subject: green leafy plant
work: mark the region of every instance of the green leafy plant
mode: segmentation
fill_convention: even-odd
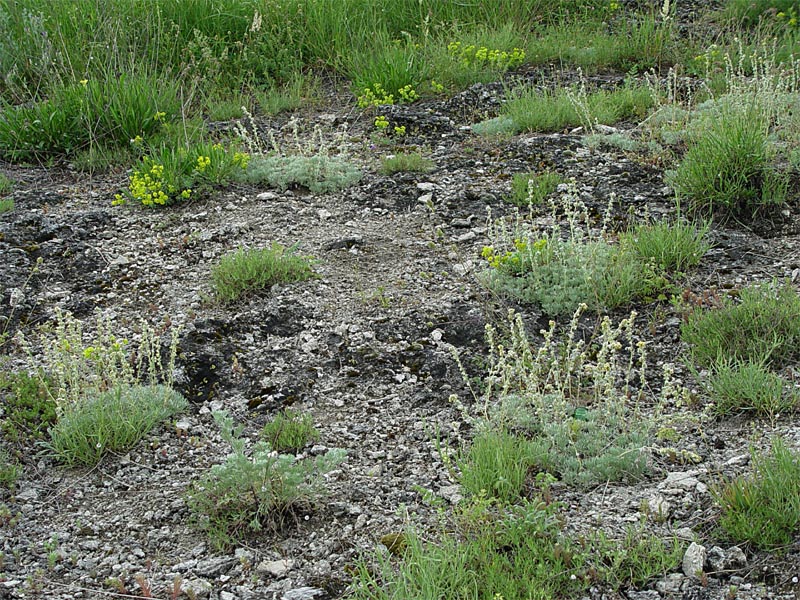
[[[429,172],[435,168],[435,163],[431,160],[422,156],[419,152],[405,153],[402,152],[386,157],[381,162],[381,172],[385,174],[391,174],[399,172],[419,172],[424,173]]]
[[[51,384],[49,378],[40,374],[33,376],[25,372],[0,374],[0,391],[3,397],[4,414],[0,423],[0,427],[6,439],[11,442],[24,443],[28,441],[39,441],[47,435],[47,431],[56,422],[56,404],[50,394],[49,388]]]
[[[344,138],[345,130],[341,129],[333,139],[326,138],[320,126],[315,126],[307,143],[300,141],[298,120],[292,120],[291,141],[282,148],[272,134],[267,142],[257,135],[258,128],[250,115],[246,113],[250,128],[241,123],[237,125],[236,132],[252,155],[248,168],[238,178],[244,182],[256,184],[265,184],[284,190],[292,186],[303,186],[315,193],[323,193],[337,191],[355,183],[361,178],[361,171],[349,160]]]
[[[185,409],[189,405],[181,395],[165,385],[117,387],[110,390],[98,393],[70,406],[60,414],[56,423],[50,430],[50,442],[46,445],[60,461],[71,466],[77,464],[91,466],[98,463],[107,452],[123,452],[131,448],[160,422]]]
[[[560,88],[554,91],[543,92],[532,89],[520,89],[513,92],[503,109],[503,114],[513,120],[517,131],[537,131],[541,132],[558,131],[568,127],[582,125],[591,132],[596,124],[610,125],[622,120],[633,117],[642,118],[653,104],[654,100],[649,89],[643,86],[634,86],[628,85],[612,91],[600,90],[589,92],[582,86],[571,88]]]
[[[122,193],[116,194],[114,204],[123,204],[130,200],[148,207],[164,206],[179,200],[186,200],[192,197],[196,190],[222,184],[232,179],[234,175],[246,170],[250,159],[249,155],[217,143],[193,145],[189,148],[175,148],[164,145],[143,157],[129,178],[128,188]]]
[[[280,412],[262,428],[261,436],[273,449],[279,452],[297,452],[313,441],[319,439],[319,432],[314,426],[312,416],[308,414],[300,414],[286,408]]]
[[[267,442],[255,442],[247,455],[247,441],[241,437],[243,427],[234,425],[233,419],[225,413],[217,412],[214,417],[220,429],[222,439],[233,448],[223,464],[216,465],[199,481],[194,483],[187,497],[188,503],[199,524],[218,548],[226,548],[249,533],[259,532],[266,524],[274,523],[293,507],[312,502],[324,493],[323,475],[337,467],[345,458],[345,451],[336,449],[311,459],[298,460],[294,456],[275,453]]]
[[[6,106],[0,115],[0,156],[15,162],[24,160],[43,159],[54,156],[71,156],[94,145],[125,147],[137,136],[154,137],[166,119],[180,113],[176,85],[138,75],[123,75],[119,77],[95,78],[57,87],[51,91],[50,96],[29,106]]]
[[[10,490],[15,486],[20,470],[19,466],[15,460],[11,458],[5,450],[0,449],[0,487]]]
[[[709,118],[699,130],[691,136],[687,152],[670,179],[678,194],[688,200],[690,209],[695,213],[710,214],[717,209],[722,209],[734,214],[750,216],[760,206],[783,203],[786,192],[786,182],[773,164],[774,153],[769,144],[770,124],[765,111],[753,102],[745,104],[731,103],[723,104],[718,115]]]
[[[0,198],[4,197],[12,191],[14,186],[14,182],[7,176],[1,173],[0,174]]]
[[[594,308],[612,308],[629,303],[635,298],[652,294],[666,284],[652,263],[643,260],[626,245],[611,244],[605,237],[605,223],[599,233],[590,226],[588,212],[578,197],[573,184],[560,198],[562,208],[567,215],[569,232],[566,238],[562,236],[556,213],[557,203],[553,204],[553,225],[551,231],[541,236],[531,230],[529,225],[519,218],[510,230],[505,220],[489,221],[489,235],[492,245],[484,247],[482,254],[490,269],[484,274],[484,281],[491,290],[539,305],[550,315],[568,314],[574,312],[581,303]]]
[[[293,185],[303,186],[315,193],[324,193],[336,191],[350,186],[359,181],[362,175],[361,171],[350,162],[340,158],[320,155],[311,157],[301,156],[288,156],[254,157],[248,170],[242,179],[250,183],[266,183],[283,191]]]
[[[459,480],[464,489],[474,496],[484,495],[502,502],[511,503],[522,499],[529,472],[537,463],[529,442],[523,437],[499,429],[482,432],[472,442],[467,451],[463,453],[458,462],[458,466],[461,473]]]
[[[233,301],[252,291],[262,290],[278,283],[288,283],[306,280],[314,276],[309,259],[295,254],[293,249],[288,250],[279,244],[273,243],[271,247],[260,249],[240,249],[223,257],[212,270],[212,278],[216,297],[223,302]]]
[[[354,598],[376,600],[430,598],[540,598],[569,597],[587,588],[587,572],[586,557],[575,544],[561,534],[555,505],[547,506],[539,502],[525,502],[520,506],[504,508],[495,518],[490,514],[491,504],[480,500],[470,507],[464,538],[443,532],[435,540],[424,539],[412,530],[406,534],[407,545],[399,567],[395,568],[385,556],[378,555],[374,564],[361,563],[355,575]]]
[[[0,199],[0,214],[4,214],[6,213],[13,212],[15,208],[15,203],[13,199]]]
[[[787,27],[795,27],[797,23],[789,23],[797,8],[797,0],[729,0],[724,5],[722,12],[723,17],[748,27],[753,27],[763,20],[770,20],[774,19],[780,22],[784,22]],[[794,14],[796,20],[796,12]]]
[[[657,577],[662,577],[680,566],[686,549],[685,545],[676,538],[666,541],[646,531],[644,526],[629,526],[621,539],[610,539],[602,530],[587,540],[587,550],[592,557],[596,557],[592,562],[598,572],[599,578],[604,581],[613,589],[618,590],[628,587],[640,588]]]
[[[135,387],[143,383],[152,386],[161,383],[172,386],[178,342],[178,328],[171,329],[167,357],[163,356],[161,338],[146,321],[140,323],[137,344],[114,334],[110,319],[98,316],[92,328],[88,332],[83,323],[69,313],[56,308],[54,323],[39,330],[40,351],[34,356],[30,343],[20,331],[16,337],[28,354],[30,362],[41,380],[42,389],[55,401],[58,416],[86,399],[110,390]]]
[[[762,364],[769,367],[780,367],[797,355],[797,349],[800,342],[800,297],[790,284],[779,285],[764,283],[743,288],[739,293],[738,302],[728,298],[721,299],[721,306],[711,309],[693,308],[681,328],[681,337],[690,347],[690,357],[696,365],[706,367],[716,365],[725,360],[748,363]]]
[[[521,493],[527,472],[544,471],[571,485],[586,487],[605,481],[636,480],[647,472],[647,440],[653,424],[640,417],[636,402],[629,403],[635,385],[642,389],[645,365],[644,344],[634,341],[634,315],[614,327],[606,316],[601,322],[595,348],[589,348],[575,336],[581,311],[577,311],[562,342],[555,337],[556,324],[552,321],[550,330],[543,331],[544,341],[537,350],[531,345],[521,318],[511,312],[507,325],[509,337],[501,342],[494,327],[487,327],[490,361],[483,382],[481,417],[475,417],[462,407],[463,416],[478,429],[475,451],[466,454],[461,467],[465,487],[474,493],[481,490],[505,500]],[[624,344],[629,349],[627,357],[621,350]]]
[[[777,438],[773,441],[771,452],[767,454],[753,452],[753,474],[749,477],[741,476],[722,483],[712,490],[721,508],[720,526],[731,539],[738,543],[748,543],[759,549],[772,550],[791,545],[800,525],[800,456],[789,449],[783,439]]]
[[[556,172],[552,171],[545,171],[541,173],[531,172],[515,174],[512,179],[510,200],[518,206],[523,207],[532,204],[537,205],[542,203],[547,196],[556,191],[558,185],[565,182],[563,178]]]
[[[320,89],[320,83],[318,79],[298,73],[290,77],[288,81],[282,85],[272,85],[263,90],[255,91],[256,102],[261,111],[269,115],[275,115],[287,111],[296,109],[304,105],[308,106],[317,103],[321,94]]]
[[[602,533],[577,541],[561,532],[563,519],[558,503],[524,500],[515,506],[498,506],[480,496],[459,507],[452,522],[445,522],[437,535],[424,537],[412,528],[403,533],[399,562],[395,563],[388,554],[377,554],[372,561],[364,560],[358,563],[354,576],[353,597],[360,600],[409,600],[421,598],[508,599],[578,598],[592,586],[600,583],[615,590],[643,586],[656,577],[666,574],[680,565],[685,548],[675,540],[662,540],[640,527],[630,527],[622,539],[613,539]]]
[[[484,46],[477,46],[473,44],[463,44],[459,41],[449,43],[447,48],[451,57],[465,66],[470,67],[488,68],[493,71],[503,72],[521,65],[525,60],[525,51],[520,48],[514,48],[509,51],[488,48]]]

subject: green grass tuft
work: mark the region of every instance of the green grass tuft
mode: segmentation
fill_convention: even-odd
[[[405,153],[401,153],[383,158],[381,164],[381,172],[385,174],[391,174],[399,172],[418,172],[425,173],[429,172],[435,168],[435,163],[431,160],[422,156],[419,152]]]
[[[620,243],[629,246],[638,256],[647,261],[653,261],[662,271],[683,271],[698,264],[710,247],[707,238],[709,227],[708,223],[698,226],[679,220],[674,222],[665,221],[649,224],[637,224],[628,232],[622,236]]]
[[[776,438],[769,454],[753,453],[753,475],[749,477],[741,476],[720,485],[713,491],[722,511],[720,525],[724,532],[736,543],[747,543],[759,549],[773,551],[790,545],[800,529],[800,456],[791,450],[782,439]]]
[[[311,442],[319,439],[319,431],[315,428],[310,414],[300,414],[287,408],[280,412],[262,428],[261,437],[275,450],[282,453],[289,452],[298,452]]]
[[[244,250],[240,249],[225,256],[212,270],[212,279],[217,299],[223,302],[231,302],[239,299],[248,293],[265,289],[279,283],[288,283],[301,281],[315,277],[309,259],[298,255],[274,242],[270,248]]]
[[[695,364],[702,367],[709,367],[727,361],[761,364],[778,369],[797,356],[800,342],[800,297],[790,284],[778,285],[760,283],[740,290],[738,302],[728,299],[723,300],[721,307],[708,310],[696,308],[688,316],[681,330],[682,340],[690,345],[690,356]]]
[[[514,204],[521,207],[525,207],[530,204],[537,205],[542,203],[546,197],[555,191],[558,185],[566,181],[558,173],[551,171],[546,171],[541,173],[531,172],[515,174],[512,179],[510,200]]]
[[[139,386],[119,387],[109,391],[98,393],[66,408],[50,431],[50,440],[48,446],[58,460],[68,465],[94,466],[109,452],[123,452],[130,449],[159,423],[186,408],[187,402],[181,395],[168,387],[159,385],[151,386]]]

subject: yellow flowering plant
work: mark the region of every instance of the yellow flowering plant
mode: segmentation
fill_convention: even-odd
[[[213,185],[220,185],[228,181],[238,172],[246,170],[249,162],[249,155],[232,148],[225,148],[221,143],[200,144],[188,149],[182,148],[176,149],[163,146],[143,157],[130,176],[127,189],[115,195],[114,205],[125,204],[129,199],[148,207],[165,206],[175,202],[192,198],[196,192]]]
[[[390,93],[385,89],[381,83],[376,82],[370,87],[363,88],[362,92],[357,99],[357,104],[359,108],[366,109],[386,105],[393,105],[397,101],[404,103],[411,103],[419,99],[419,95],[411,84],[406,85],[397,89],[395,93]]]
[[[465,67],[496,70],[502,72],[520,66],[525,61],[525,51],[520,48],[514,48],[510,51],[489,48],[485,46],[479,46],[472,44],[465,45],[458,41],[448,43],[448,53]]]

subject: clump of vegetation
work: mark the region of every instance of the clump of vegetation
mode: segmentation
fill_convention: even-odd
[[[278,283],[288,283],[306,280],[315,276],[308,258],[295,254],[293,249],[288,249],[277,243],[273,243],[270,248],[254,249],[240,249],[223,257],[212,270],[212,278],[216,297],[223,302],[235,301],[250,292],[266,289]]]
[[[71,156],[92,146],[127,147],[133,138],[154,138],[166,121],[181,113],[176,85],[141,75],[123,75],[119,77],[93,78],[61,85],[51,90],[48,98],[29,105],[6,106],[0,115],[0,157],[13,162],[45,159],[56,156]]]
[[[697,366],[707,367],[718,364],[720,360],[757,363],[779,368],[795,357],[800,341],[800,297],[790,284],[777,285],[765,283],[743,288],[738,295],[738,302],[728,298],[721,299],[721,307],[710,309],[695,308],[689,313],[681,330],[682,340],[690,345],[690,357]]]
[[[478,135],[486,137],[500,137],[512,135],[517,132],[517,127],[515,121],[509,117],[503,116],[496,117],[475,123],[471,127],[472,132]]]
[[[678,194],[687,199],[691,210],[704,214],[715,212],[749,218],[764,208],[782,204],[786,199],[791,173],[792,156],[798,145],[798,122],[795,116],[798,86],[798,63],[792,58],[781,59],[778,46],[762,44],[748,47],[740,43],[738,49],[722,52],[715,47],[702,56],[707,71],[718,69],[720,82],[711,98],[693,108],[685,119],[683,138],[687,145],[686,154],[667,178]]]
[[[298,452],[311,442],[319,439],[319,432],[314,426],[312,416],[308,414],[300,414],[286,408],[280,412],[268,423],[262,429],[261,436],[273,449],[279,452]]]
[[[723,415],[738,412],[753,411],[757,415],[773,418],[777,415],[796,408],[799,399],[793,385],[788,385],[782,377],[766,368],[764,364],[752,360],[740,361],[722,358],[712,368],[708,380],[708,386],[715,402],[714,407],[718,414]]]
[[[115,204],[124,204],[128,199],[147,207],[165,206],[179,200],[187,200],[198,191],[213,185],[221,185],[247,169],[249,161],[249,155],[217,143],[195,145],[190,148],[176,148],[164,145],[142,158],[131,174],[127,190],[115,196]]]
[[[214,416],[224,441],[231,445],[232,451],[223,463],[212,467],[207,475],[193,485],[187,499],[191,511],[216,547],[225,549],[248,534],[257,532],[271,523],[276,524],[291,508],[312,502],[324,494],[324,475],[338,466],[345,458],[344,450],[332,450],[318,457],[299,460],[292,455],[279,454],[265,441],[256,442],[247,453],[247,441],[241,436],[243,428],[235,425],[233,419],[225,413],[217,412]]]
[[[702,257],[711,248],[707,238],[709,227],[708,223],[698,226],[679,220],[671,222],[666,220],[654,223],[637,224],[621,238],[621,244],[630,246],[637,255],[646,261],[653,261],[661,271],[680,272],[697,265]]]
[[[753,27],[765,21],[775,23],[782,24],[788,29],[796,28],[798,24],[797,15],[798,5],[796,0],[728,0],[722,10],[722,16],[746,27]]]
[[[388,556],[379,554],[373,563],[360,562],[355,573],[354,598],[376,600],[451,597],[454,590],[465,590],[464,598],[547,598],[576,597],[601,581],[616,590],[631,586],[639,587],[680,565],[684,550],[683,546],[674,540],[665,542],[639,528],[631,528],[623,539],[612,539],[604,535],[576,542],[562,533],[558,504],[524,500],[519,506],[497,507],[485,499],[479,498],[460,509],[454,523],[434,539],[426,538],[411,530],[404,534],[404,550],[399,565],[395,566]]]
[[[798,401],[798,393],[775,371],[797,356],[797,345],[800,339],[800,297],[789,283],[783,285],[767,284],[752,285],[740,291],[738,301],[727,298],[720,300],[720,305],[713,309],[692,308],[682,326],[682,339],[689,344],[689,354],[695,366],[708,368],[707,386],[715,403],[715,410],[722,415],[734,412],[751,411],[760,416],[774,417],[795,407]]]
[[[512,179],[511,188],[511,202],[521,207],[541,204],[547,196],[556,191],[558,185],[565,182],[563,178],[556,172],[552,171],[545,171],[540,173],[532,172],[515,174]]]
[[[4,450],[0,449],[0,487],[10,490],[15,486],[20,471],[19,466],[15,460]]]
[[[720,485],[713,491],[722,510],[719,524],[727,535],[737,543],[748,543],[759,549],[770,550],[790,546],[800,527],[800,456],[789,449],[783,439],[776,439],[769,454],[753,453],[753,476],[741,476]]]
[[[720,114],[710,118],[690,139],[689,148],[671,178],[671,182],[679,195],[688,199],[692,212],[710,214],[715,209],[723,209],[737,215],[750,215],[760,206],[781,203],[785,200],[786,182],[776,170],[774,164],[775,153],[768,142],[770,133],[769,123],[763,110],[752,104],[732,104],[721,108]]]
[[[405,153],[401,152],[382,159],[381,166],[381,172],[385,174],[391,174],[399,172],[414,172],[427,173],[434,169],[435,164],[432,160],[422,156],[419,152]]]
[[[317,156],[279,156],[253,157],[250,167],[241,179],[249,183],[264,183],[281,190],[285,190],[294,185],[306,187],[312,193],[326,193],[341,190],[358,182],[362,175],[361,171],[350,162],[341,158],[319,155]]]
[[[71,466],[78,464],[88,466],[96,465],[107,452],[123,452],[129,450],[158,424],[186,408],[188,404],[181,394],[164,385],[146,386],[117,387],[83,399],[79,404],[62,413],[50,431],[50,441],[47,445],[59,461]]]
[[[40,441],[47,435],[48,429],[56,422],[56,405],[50,393],[51,382],[47,377],[40,374],[34,376],[24,372],[0,374],[0,390],[3,394],[3,400],[4,412],[0,427],[6,439],[11,442],[23,443],[29,441]]]
[[[49,429],[49,441],[45,444],[59,460],[69,465],[95,465],[108,451],[120,451],[129,449],[153,428],[156,424],[186,407],[186,400],[171,388],[177,350],[177,330],[173,330],[167,360],[162,362],[162,350],[160,338],[146,322],[140,324],[139,344],[133,345],[113,334],[109,319],[98,318],[95,330],[87,335],[82,324],[70,314],[57,311],[55,325],[41,332],[41,365],[36,365],[43,373],[38,395],[43,388],[55,405],[56,421]],[[18,339],[28,351],[31,361],[35,362],[29,342],[18,332]],[[42,401],[35,405],[39,411],[50,404]],[[26,389],[33,388],[28,379]]]
[[[292,122],[291,143],[282,148],[276,139],[270,134],[268,144],[258,136],[257,129],[251,116],[246,114],[250,124],[250,130],[241,123],[237,126],[237,133],[250,151],[251,159],[245,172],[239,175],[239,179],[248,183],[259,184],[265,183],[282,191],[292,186],[302,186],[314,193],[326,193],[340,190],[359,181],[362,175],[361,171],[349,161],[344,138],[345,130],[341,129],[334,140],[326,139],[320,127],[315,127],[307,144],[299,141],[299,124],[296,120]]]
[[[14,182],[7,176],[1,173],[0,174],[0,198],[1,198],[9,194],[12,190],[14,186]]]
[[[609,125],[633,117],[643,118],[654,103],[651,91],[645,86],[626,86],[613,91],[600,90],[589,92],[583,87],[573,88],[560,88],[554,91],[527,90],[523,89],[515,91],[503,109],[504,115],[513,120],[517,131],[551,132],[581,125],[591,132],[597,124]]]
[[[556,324],[543,333],[544,341],[537,350],[529,341],[521,317],[511,314],[509,320],[509,339],[501,343],[494,328],[487,327],[487,338],[490,348],[490,362],[484,382],[483,417],[477,419],[465,414],[478,428],[479,434],[459,464],[463,486],[474,494],[481,493],[509,502],[519,496],[530,473],[545,472],[571,485],[590,486],[601,482],[637,479],[647,471],[646,446],[652,424],[639,417],[636,402],[628,402],[644,384],[644,344],[634,341],[634,315],[614,327],[606,316],[601,322],[596,347],[590,348],[575,336],[581,310],[577,310],[562,343],[555,336]]]
[[[541,306],[546,313],[552,315],[571,314],[583,303],[593,308],[613,308],[629,303],[635,298],[650,295],[662,287],[666,282],[652,264],[643,260],[626,245],[610,243],[605,236],[606,223],[599,232],[591,227],[587,209],[580,200],[574,186],[561,196],[561,204],[568,220],[568,237],[563,237],[555,213],[558,206],[554,203],[552,231],[540,236],[530,231],[527,224],[518,219],[511,232],[504,220],[495,221],[489,220],[489,237],[493,244],[483,249],[482,255],[489,267],[484,280],[490,289]]]

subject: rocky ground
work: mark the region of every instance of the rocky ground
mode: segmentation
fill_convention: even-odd
[[[295,115],[305,136],[318,124],[328,136],[346,124],[348,151],[365,172],[360,183],[342,192],[324,195],[233,186],[206,198],[160,211],[110,205],[126,176],[87,177],[63,165],[51,168],[0,166],[17,183],[12,194],[17,209],[0,217],[2,314],[27,333],[52,319],[56,306],[88,320],[98,311],[110,317],[118,334],[135,336],[139,320],[181,327],[178,385],[192,404],[177,426],[163,425],[125,456],[110,456],[91,470],[65,469],[32,447],[25,451],[23,473],[14,492],[4,499],[15,517],[0,526],[0,598],[59,598],[146,597],[170,598],[174,588],[189,597],[225,600],[338,598],[347,593],[349,565],[377,548],[382,535],[402,530],[410,519],[423,530],[435,523],[435,510],[423,501],[418,488],[428,489],[453,504],[461,496],[434,443],[435,430],[455,449],[470,433],[448,397],[455,392],[468,404],[471,399],[451,353],[454,347],[473,375],[484,352],[484,324],[498,321],[510,306],[521,311],[532,332],[547,325],[547,317],[531,306],[517,306],[491,294],[479,283],[488,206],[495,216],[510,213],[507,197],[512,174],[548,167],[576,181],[585,204],[599,211],[615,193],[620,227],[629,213],[659,215],[672,212],[672,192],[662,180],[663,170],[643,157],[608,148],[588,149],[578,132],[491,139],[474,136],[468,125],[494,112],[502,101],[502,85],[478,85],[452,98],[387,109],[387,117],[410,130],[401,145],[429,156],[436,163],[433,172],[380,175],[378,158],[399,150],[375,140],[371,117],[332,97],[325,105]],[[678,571],[623,596],[633,600],[665,598],[723,598],[733,584],[742,598],[795,598],[800,592],[800,546],[780,556],[747,553],[722,542],[713,530],[716,511],[709,489],[723,476],[747,472],[751,445],[766,447],[770,435],[780,434],[794,447],[800,446],[800,428],[793,414],[771,423],[733,418],[699,424],[680,419],[677,448],[700,457],[695,465],[653,457],[651,477],[635,485],[607,485],[586,493],[554,488],[571,528],[617,531],[640,519],[643,505],[659,510],[666,520],[651,525],[657,533],[698,540],[707,550],[705,582]],[[329,496],[279,530],[253,537],[230,552],[218,553],[190,522],[184,495],[189,485],[228,453],[210,413],[223,407],[243,423],[250,438],[283,406],[311,413],[322,437],[305,454],[317,455],[329,448],[346,448],[347,460],[328,477]],[[681,285],[700,293],[775,278],[795,278],[800,268],[800,215],[794,204],[756,231],[738,223],[716,224],[711,233],[714,248]],[[273,288],[226,307],[211,301],[210,269],[221,256],[239,247],[264,247],[275,241],[314,257],[317,279]],[[680,314],[667,302],[637,306],[641,336],[648,341],[653,369],[680,357]],[[12,342],[4,346],[4,370],[23,367],[24,357]],[[288,117],[258,120],[259,128],[290,136]],[[678,375],[689,388],[697,387],[678,361]],[[612,599],[619,596],[598,590],[591,597]],[[109,587],[110,577],[122,581],[125,589]]]

